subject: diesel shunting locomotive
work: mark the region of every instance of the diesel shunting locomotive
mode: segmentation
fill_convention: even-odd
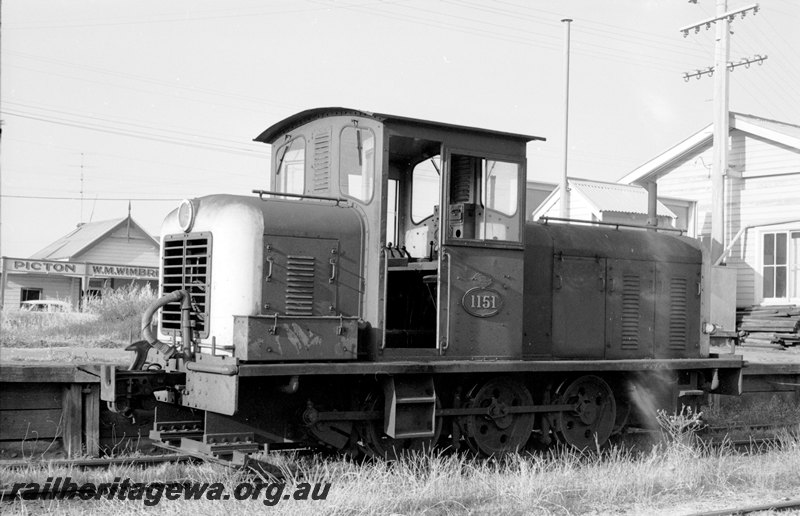
[[[165,219],[162,229],[161,297],[143,316],[145,342],[164,355],[164,369],[144,368],[141,353],[130,370],[103,369],[102,396],[113,410],[124,413],[149,402],[156,410],[152,439],[211,457],[228,458],[269,448],[317,446],[384,456],[443,443],[488,455],[517,451],[533,438],[546,443],[556,437],[578,448],[601,445],[628,425],[644,425],[656,409],[696,404],[707,393],[738,394],[741,381],[741,357],[711,354],[708,339],[715,326],[706,314],[704,253],[697,241],[672,232],[525,221],[526,144],[537,137],[340,108],[305,110],[270,127],[255,139],[272,146],[271,187],[248,196],[214,195],[185,201]]]

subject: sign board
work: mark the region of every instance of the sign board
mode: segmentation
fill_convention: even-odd
[[[88,270],[88,276],[92,277],[115,278],[145,279],[154,280],[158,280],[159,274],[158,268],[154,267],[116,265],[97,264],[87,264]]]
[[[26,259],[20,258],[2,258],[3,265],[2,269],[4,273],[41,274],[78,277],[115,278],[125,279],[158,280],[159,276],[159,268],[134,265],[96,264]]]
[[[462,306],[467,313],[476,317],[490,317],[496,315],[501,309],[503,302],[502,296],[496,291],[489,288],[477,287],[469,290],[465,293],[462,299]]]
[[[54,261],[35,260],[14,258],[3,258],[3,271],[9,273],[14,272],[38,274],[52,274],[76,276],[81,276],[85,275],[86,269],[86,265],[82,263],[74,263]]]

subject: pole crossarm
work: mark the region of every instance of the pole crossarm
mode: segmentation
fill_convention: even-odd
[[[764,61],[768,59],[767,55],[754,54],[756,55],[751,58],[743,58],[738,62],[735,63],[731,61],[728,62],[727,67],[728,71],[733,71],[736,67],[744,66],[748,68],[751,64],[756,63],[761,66]],[[702,75],[708,75],[708,77],[712,77],[716,67],[710,66],[703,69],[698,69],[694,72],[684,72],[683,77],[686,82],[688,82],[690,78],[694,77],[699,80]]]
[[[730,22],[734,21],[736,15],[741,15],[742,20],[748,12],[752,11],[754,15],[759,12],[759,4],[752,4],[752,5],[735,10],[727,12],[721,15],[707,19],[695,24],[686,26],[679,29],[682,32],[684,37],[688,37],[690,31],[693,30],[698,34],[700,30],[704,25],[707,30],[711,28],[711,25],[718,21],[726,19]]]

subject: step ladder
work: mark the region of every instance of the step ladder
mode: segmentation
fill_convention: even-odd
[[[384,430],[388,436],[396,439],[433,437],[435,433],[436,399],[433,377],[426,375],[404,375],[387,378],[384,382],[385,407]]]

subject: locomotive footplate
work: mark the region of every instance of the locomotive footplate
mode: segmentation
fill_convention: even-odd
[[[708,393],[723,394],[739,394],[744,361],[740,355],[721,355],[705,358],[627,359],[598,361],[594,360],[519,360],[497,359],[487,360],[473,359],[401,360],[378,362],[315,362],[293,363],[253,363],[239,362],[234,373],[239,377],[281,377],[321,375],[332,376],[426,374],[455,375],[469,373],[490,373],[495,374],[540,373],[600,374],[609,373],[702,371],[713,377]]]

